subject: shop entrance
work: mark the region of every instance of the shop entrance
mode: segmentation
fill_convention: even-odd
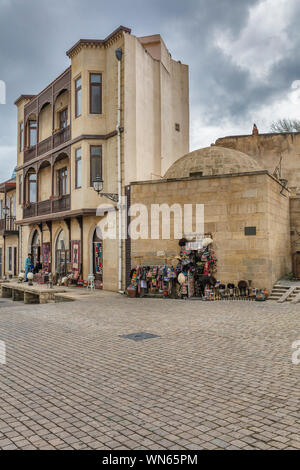
[[[93,273],[95,276],[96,281],[103,282],[103,240],[99,237],[97,233],[97,229],[95,229],[92,242],[93,246]]]
[[[39,232],[36,229],[33,235],[31,245],[32,263],[35,268],[40,262],[41,253],[40,238]]]
[[[67,266],[69,262],[69,252],[68,245],[66,240],[65,233],[62,229],[57,237],[55,247],[55,257],[56,261],[55,265],[56,267],[56,271],[60,276],[64,276],[67,272]]]

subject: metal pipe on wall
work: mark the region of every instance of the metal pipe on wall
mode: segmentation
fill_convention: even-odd
[[[123,293],[122,288],[122,270],[123,266],[122,253],[122,212],[121,208],[122,190],[122,184],[121,161],[121,63],[123,51],[120,47],[115,51],[118,62],[118,96],[117,119],[117,124],[116,128],[117,132],[118,171],[118,221],[118,255],[119,261],[118,284],[118,289],[120,293]]]

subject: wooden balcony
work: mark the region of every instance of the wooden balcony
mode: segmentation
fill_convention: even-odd
[[[70,204],[70,193],[59,197],[42,201],[36,203],[32,203],[23,209],[23,217],[24,219],[38,216],[61,212],[70,210],[71,205]]]
[[[71,133],[70,126],[59,130],[51,136],[38,143],[36,146],[31,147],[28,149],[24,150],[24,164],[30,161],[36,157],[38,157],[49,151],[53,150],[60,145],[69,141],[71,137]]]
[[[39,115],[44,106],[48,104],[52,107],[52,123],[54,117],[55,107],[55,103],[61,92],[66,91],[70,94],[71,92],[71,67],[68,67],[66,70],[37,95],[32,98],[24,107],[24,122],[27,122],[31,115],[34,115],[39,123]],[[71,133],[69,125],[67,128],[59,130],[58,132],[52,135],[30,148],[24,149],[24,163],[27,163],[33,159],[53,150],[58,146],[70,140]],[[69,110],[70,108],[70,102],[69,104]]]
[[[53,148],[52,141],[52,136],[50,136],[37,144],[37,156],[39,156],[49,151]]]
[[[52,212],[58,212],[70,210],[70,195],[68,194],[52,200]]]
[[[66,126],[68,127],[61,129],[54,134],[53,137],[53,148],[54,148],[70,140],[71,133],[70,130],[70,126]]]
[[[0,232],[3,234],[5,231],[8,235],[9,233],[10,232],[18,232],[18,229],[15,223],[16,219],[17,218],[12,216],[8,216],[0,220]]]
[[[25,150],[24,151],[24,163],[26,163],[30,161],[36,157],[36,146],[34,146],[29,148]]]

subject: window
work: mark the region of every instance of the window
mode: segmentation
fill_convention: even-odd
[[[92,73],[91,75],[90,73],[90,113],[93,114],[101,114],[102,112],[102,75],[100,74],[96,74]]]
[[[23,180],[22,175],[19,175],[19,182],[18,180],[19,184],[19,204],[22,204],[23,202]]]
[[[30,173],[28,177],[28,198],[29,202],[36,202],[36,174],[34,173]]]
[[[68,172],[66,166],[65,168],[59,169],[57,172],[57,192],[59,196],[66,195],[67,193],[67,176]]]
[[[24,126],[23,122],[20,123],[19,132],[19,151],[21,152],[23,151],[24,143]]]
[[[101,179],[102,177],[102,146],[91,146],[90,149],[90,185],[93,186],[93,182],[96,178],[98,175]]]
[[[0,203],[0,219],[4,218],[3,217],[3,201],[1,198]]]
[[[81,81],[81,77],[80,77],[76,80],[75,81],[75,117],[77,117],[81,115],[81,108],[82,92]]]
[[[12,208],[11,215],[14,217],[16,217],[16,195],[14,194],[11,199],[12,199]]]
[[[29,123],[29,147],[36,145],[37,141],[37,121],[35,120],[30,120]]]
[[[8,198],[8,202],[9,212],[8,217],[9,217],[13,216],[13,197],[9,197],[11,198]]]
[[[75,188],[79,188],[81,187],[81,183],[82,175],[81,176],[82,161],[81,156],[82,156],[81,152],[81,148],[77,148],[75,152]]]
[[[60,112],[59,115],[60,125],[60,129],[63,129],[67,127],[68,125],[68,108],[66,108]]]

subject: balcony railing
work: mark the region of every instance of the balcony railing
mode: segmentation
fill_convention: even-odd
[[[64,195],[56,199],[53,199],[52,202],[52,212],[58,212],[65,211],[70,209],[70,195],[68,194],[69,195]]]
[[[24,163],[29,162],[37,156],[41,156],[45,153],[54,149],[60,145],[70,140],[71,134],[70,126],[66,126],[68,127],[58,130],[57,132],[40,142],[36,145],[24,150]]]
[[[34,146],[29,148],[25,150],[24,151],[24,163],[26,163],[34,158],[35,158],[36,154],[36,146]]]
[[[44,215],[65,211],[70,210],[70,193],[56,198],[38,202],[36,203],[31,203],[23,209],[23,218],[29,218]]]
[[[0,230],[1,232],[8,231],[17,231],[17,227],[15,223],[16,217],[12,216],[8,216],[0,220]]]
[[[70,126],[68,126],[56,132],[53,136],[53,146],[54,148],[66,142],[70,139]]]
[[[39,156],[47,152],[52,149],[52,136],[49,137],[38,143],[37,154]]]

